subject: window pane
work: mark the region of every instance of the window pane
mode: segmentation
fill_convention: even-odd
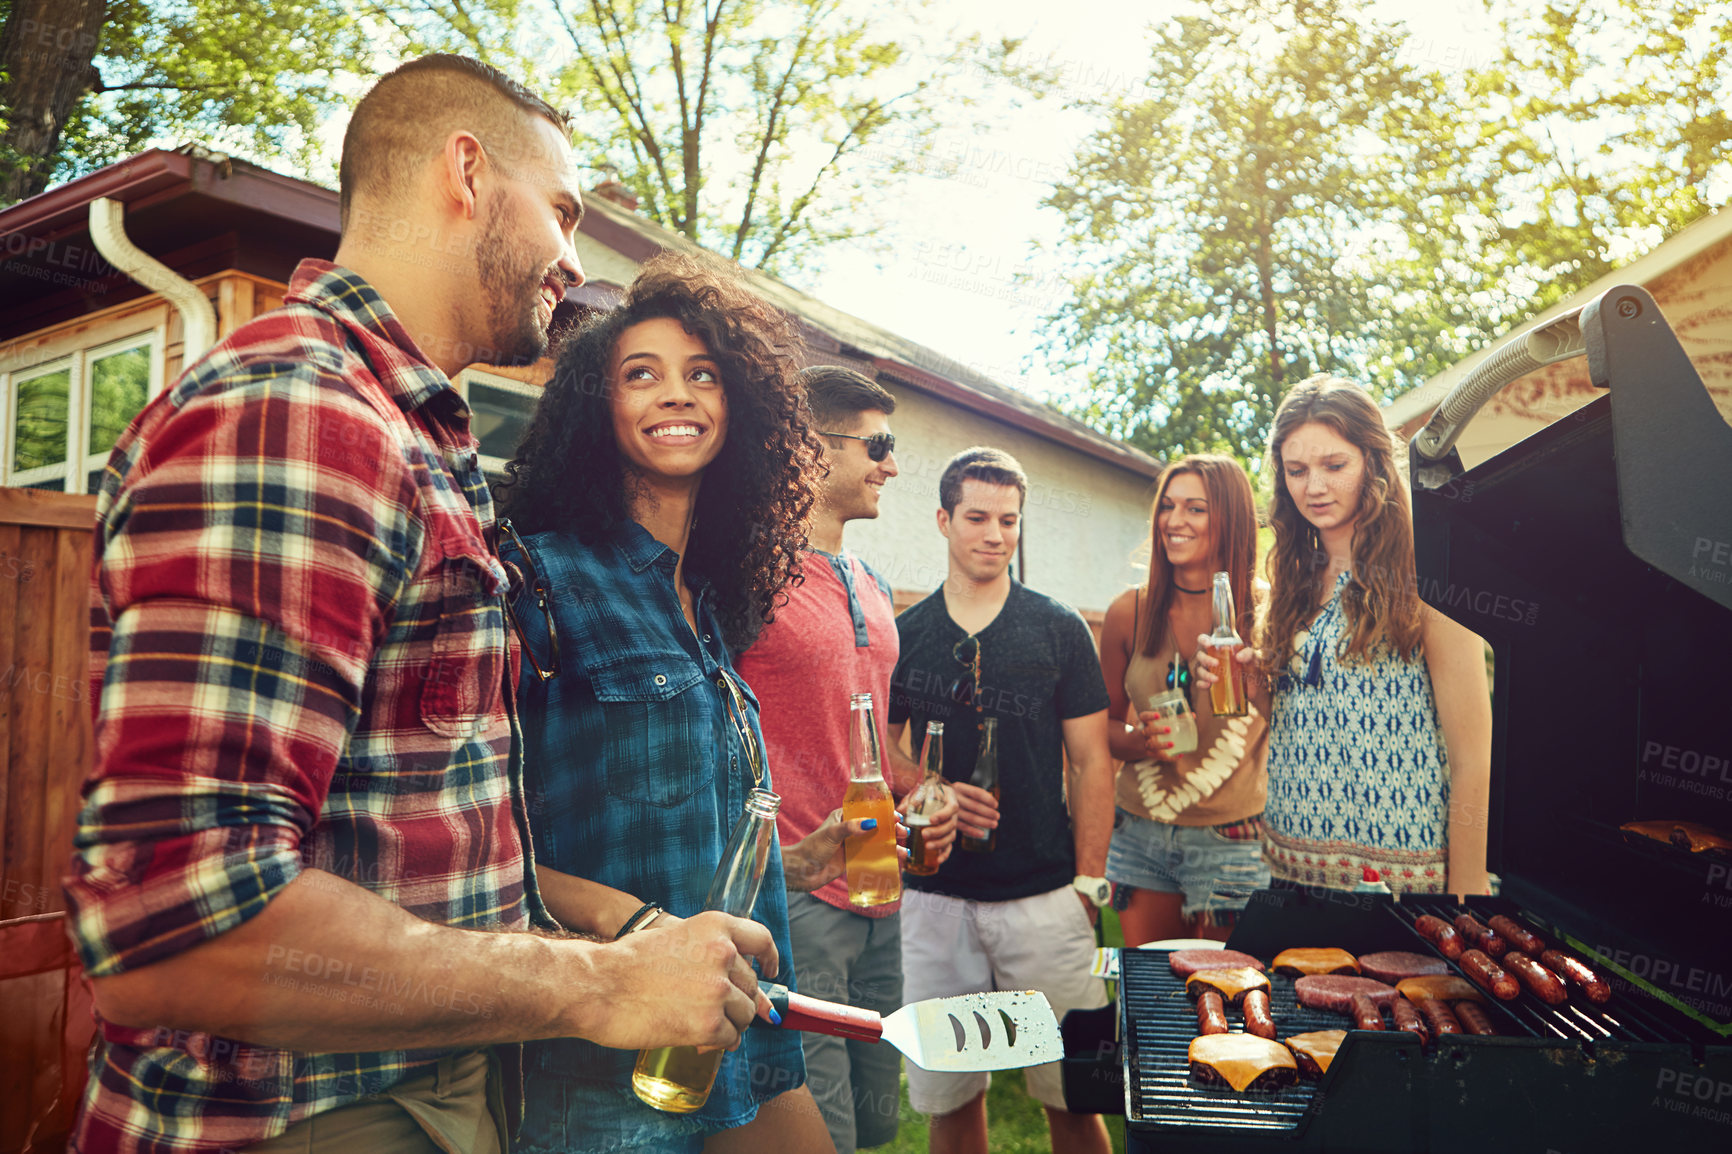
[[[496,388],[471,380],[468,391],[469,405],[472,411],[472,428],[480,443],[479,454],[508,460],[513,457],[534,412],[536,397]]]
[[[143,408],[148,398],[150,374],[150,349],[148,345],[103,356],[92,363],[92,381],[89,453],[108,453],[133,417]]]
[[[16,472],[64,463],[67,455],[70,367],[31,378],[17,385],[17,422],[14,436],[12,469]]]

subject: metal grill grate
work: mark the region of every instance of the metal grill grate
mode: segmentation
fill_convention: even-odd
[[[1121,953],[1120,997],[1126,1073],[1127,1120],[1155,1127],[1222,1128],[1236,1131],[1295,1132],[1314,1104],[1318,1083],[1302,1079],[1297,1085],[1272,1093],[1242,1093],[1196,1085],[1189,1078],[1188,1046],[1197,1035],[1196,1011],[1182,980],[1170,972],[1167,950],[1127,949]],[[1271,974],[1271,1006],[1279,1039],[1314,1030],[1341,1029],[1351,1024],[1342,1015],[1300,1007],[1295,1000],[1292,979]],[[1243,1030],[1242,1018],[1229,1006],[1227,1019],[1236,1032]]]
[[[1571,1001],[1555,1008],[1546,1004],[1524,987],[1517,999],[1505,1002],[1486,998],[1536,1037],[1591,1042],[1607,1040],[1674,1043],[1692,1041],[1696,1033],[1659,1006],[1630,992],[1617,992],[1604,1007],[1595,1007],[1570,986]],[[1432,914],[1450,922],[1464,910],[1452,902],[1405,895],[1398,905],[1387,907],[1390,915],[1403,924],[1410,936],[1420,943],[1414,951],[1441,957],[1434,946],[1413,928],[1413,920],[1423,914]],[[1494,913],[1504,913],[1521,920],[1518,910],[1477,905],[1471,912],[1482,922]],[[1449,963],[1460,974],[1459,965]]]

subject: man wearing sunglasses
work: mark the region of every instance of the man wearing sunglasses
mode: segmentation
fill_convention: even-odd
[[[518,1087],[497,1075],[489,1044],[575,1035],[623,1049],[674,1044],[735,1045],[761,997],[747,954],[775,969],[775,949],[763,927],[719,914],[628,922],[651,927],[605,944],[557,933],[548,915],[573,922],[573,903],[536,885],[509,693],[504,571],[484,542],[495,517],[467,407],[449,378],[471,362],[528,363],[542,354],[556,305],[582,278],[573,243],[582,204],[564,116],[498,71],[459,56],[414,60],[381,79],[355,108],[343,146],[337,260],[301,262],[282,307],[236,330],[139,415],[109,458],[97,504],[91,643],[98,735],[67,890],[71,931],[93,991],[99,1031],[72,1149],[90,1151],[496,1152],[504,1146],[502,1103],[520,1101]]]
[[[761,702],[761,723],[782,802],[777,829],[785,851],[838,813],[849,779],[849,693],[870,691],[882,714],[899,648],[890,586],[842,544],[847,522],[878,517],[882,487],[898,473],[888,419],[896,403],[886,390],[853,369],[818,365],[801,373],[815,428],[825,443],[823,473],[800,583],[787,589],[789,600],[736,665]],[[790,940],[802,993],[887,1014],[903,1005],[900,920],[896,903],[861,911],[851,907],[845,876],[805,893],[791,856],[788,865]],[[808,1080],[839,1154],[891,1142],[897,1134],[901,1057],[886,1046],[808,1034],[803,1038]],[[899,798],[920,782],[920,769],[888,741],[885,778]],[[926,834],[927,844],[946,853],[955,831],[955,798]]]
[[[908,877],[903,903],[904,995],[908,1002],[996,989],[1033,988],[1045,993],[1057,1014],[1105,1005],[1104,984],[1092,975],[1095,912],[1110,893],[1104,870],[1113,817],[1114,766],[1107,742],[1108,699],[1091,633],[1078,612],[1017,582],[1009,571],[1020,537],[1028,480],[1014,457],[993,448],[972,448],[951,459],[941,476],[938,527],[949,545],[945,586],[904,612],[897,622],[901,647],[889,712],[892,746],[912,722],[912,749],[921,746],[928,722],[944,722],[944,766],[960,799],[960,833],[978,837],[995,829],[995,846],[988,852],[957,852],[931,877]],[[909,1065],[910,1104],[931,1117],[930,1150],[936,1154],[971,1154],[987,1150],[986,1074],[936,1074]],[[1024,1071],[1029,1091],[1044,1105],[1054,1151],[1106,1154],[1109,1140],[1101,1117],[1067,1112],[1057,1062]],[[985,718],[997,718],[999,797],[969,785]]]

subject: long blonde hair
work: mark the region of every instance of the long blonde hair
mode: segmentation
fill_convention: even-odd
[[[1264,648],[1267,671],[1273,676],[1285,670],[1294,654],[1294,639],[1315,614],[1328,561],[1317,529],[1303,516],[1288,491],[1281,456],[1282,445],[1296,429],[1311,421],[1325,426],[1362,451],[1365,466],[1354,522],[1350,580],[1343,592],[1343,609],[1349,632],[1343,659],[1366,658],[1383,641],[1409,661],[1417,654],[1423,631],[1423,606],[1418,595],[1411,513],[1406,485],[1396,467],[1392,441],[1375,403],[1357,384],[1330,375],[1316,375],[1296,384],[1280,403],[1270,437],[1267,467],[1273,470],[1273,496],[1269,519],[1275,539],[1265,565],[1271,588]]]

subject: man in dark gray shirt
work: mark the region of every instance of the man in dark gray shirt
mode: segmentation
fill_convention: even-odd
[[[959,835],[997,834],[992,852],[957,852],[931,877],[908,876],[902,909],[905,1001],[997,989],[1030,988],[1044,991],[1058,1014],[1105,1004],[1104,984],[1089,973],[1094,951],[1093,919],[1110,892],[1103,873],[1113,819],[1113,764],[1107,743],[1107,697],[1091,632],[1077,611],[1023,586],[1010,576],[1028,483],[1015,458],[991,448],[972,448],[954,457],[941,475],[938,527],[949,543],[946,585],[898,617],[900,656],[891,684],[890,737],[895,743],[912,721],[912,748],[920,748],[928,722],[944,721],[944,765],[959,797]],[[937,1074],[908,1066],[910,1104],[931,1117],[930,1148],[935,1154],[986,1150],[985,1074]],[[1057,1062],[1025,1071],[1030,1092],[1045,1105],[1054,1150],[1106,1154],[1109,1140],[1099,1115],[1074,1115],[1065,1110]],[[969,785],[985,718],[996,718],[1000,797]]]

